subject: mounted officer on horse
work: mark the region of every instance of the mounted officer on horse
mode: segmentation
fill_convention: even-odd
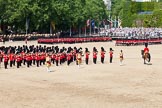
[[[151,56],[149,52],[148,43],[145,43],[145,47],[144,50],[141,50],[142,57],[144,60],[144,64],[150,64],[151,58]]]

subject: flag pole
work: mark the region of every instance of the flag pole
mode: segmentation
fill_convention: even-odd
[[[111,28],[113,28],[113,20],[111,16]]]
[[[52,26],[50,22],[50,34],[52,34]]]
[[[95,21],[93,21],[94,25],[93,24],[94,35],[95,33]]]
[[[116,28],[116,17],[115,15],[114,24],[114,28]]]
[[[118,29],[119,27],[119,15],[118,18],[118,23],[117,21],[118,25]]]
[[[85,38],[86,36],[86,25],[85,27]]]
[[[72,34],[71,31],[71,24],[70,26],[70,38]]]
[[[90,20],[90,37],[91,35],[91,18]]]
[[[111,27],[111,23],[110,25],[111,21],[110,17],[111,17],[109,12],[109,24],[108,22],[109,26],[109,30]]]
[[[100,21],[99,20],[98,27],[98,37],[99,35],[99,25]]]
[[[28,27],[27,26],[28,26],[27,22],[28,24],[27,20],[27,16],[26,18],[26,34],[27,36],[27,31]]]

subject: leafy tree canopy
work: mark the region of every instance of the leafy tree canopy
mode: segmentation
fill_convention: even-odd
[[[55,27],[55,31],[64,30],[68,30],[70,26],[71,27],[76,27],[80,26],[81,27],[85,26],[86,22],[86,20],[90,19],[94,19],[98,21],[102,19],[107,18],[107,10],[105,5],[103,1],[101,0],[0,0],[0,11],[1,9],[0,16],[1,24],[6,25],[13,27],[14,27],[15,31],[25,31],[25,25],[27,20],[28,20],[30,29],[28,30],[31,32],[35,31],[40,32],[49,32],[50,24],[52,23]]]

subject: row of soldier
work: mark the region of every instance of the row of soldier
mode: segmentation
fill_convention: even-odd
[[[20,47],[22,46],[17,46],[11,47],[13,46],[6,47],[2,46],[1,48],[0,46],[0,62],[2,65],[2,61],[6,70],[9,64],[9,67],[16,66],[17,66],[17,68],[21,67],[22,65],[26,65],[28,68],[33,65],[35,65],[38,67],[46,64],[46,58],[49,54],[50,58],[50,60],[52,64],[56,64],[56,66],[58,66],[66,62],[67,62],[67,65],[70,65],[70,63],[74,62],[74,60],[79,67],[82,60],[82,57],[85,56],[85,61],[88,66],[89,62],[89,57],[90,53],[88,49],[89,48],[85,48],[85,52],[83,52],[81,47],[79,48],[73,47],[75,48],[67,47],[69,48],[62,47],[61,49],[57,46],[46,47],[44,44],[44,46],[38,45],[40,46],[33,46],[35,45],[29,46],[22,45],[24,46]],[[98,52],[95,46],[93,49],[93,63],[96,64]],[[100,54],[101,58],[101,63],[104,63],[105,54],[106,52],[102,46],[101,48]],[[110,63],[112,63],[113,53],[113,51],[111,47],[110,49]]]

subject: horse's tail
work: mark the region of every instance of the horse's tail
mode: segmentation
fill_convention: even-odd
[[[144,57],[144,50],[141,50],[141,53],[143,59]]]
[[[150,63],[151,60],[151,56],[149,52],[148,54],[148,60]]]
[[[144,53],[144,50],[141,50],[141,55],[145,54]]]

